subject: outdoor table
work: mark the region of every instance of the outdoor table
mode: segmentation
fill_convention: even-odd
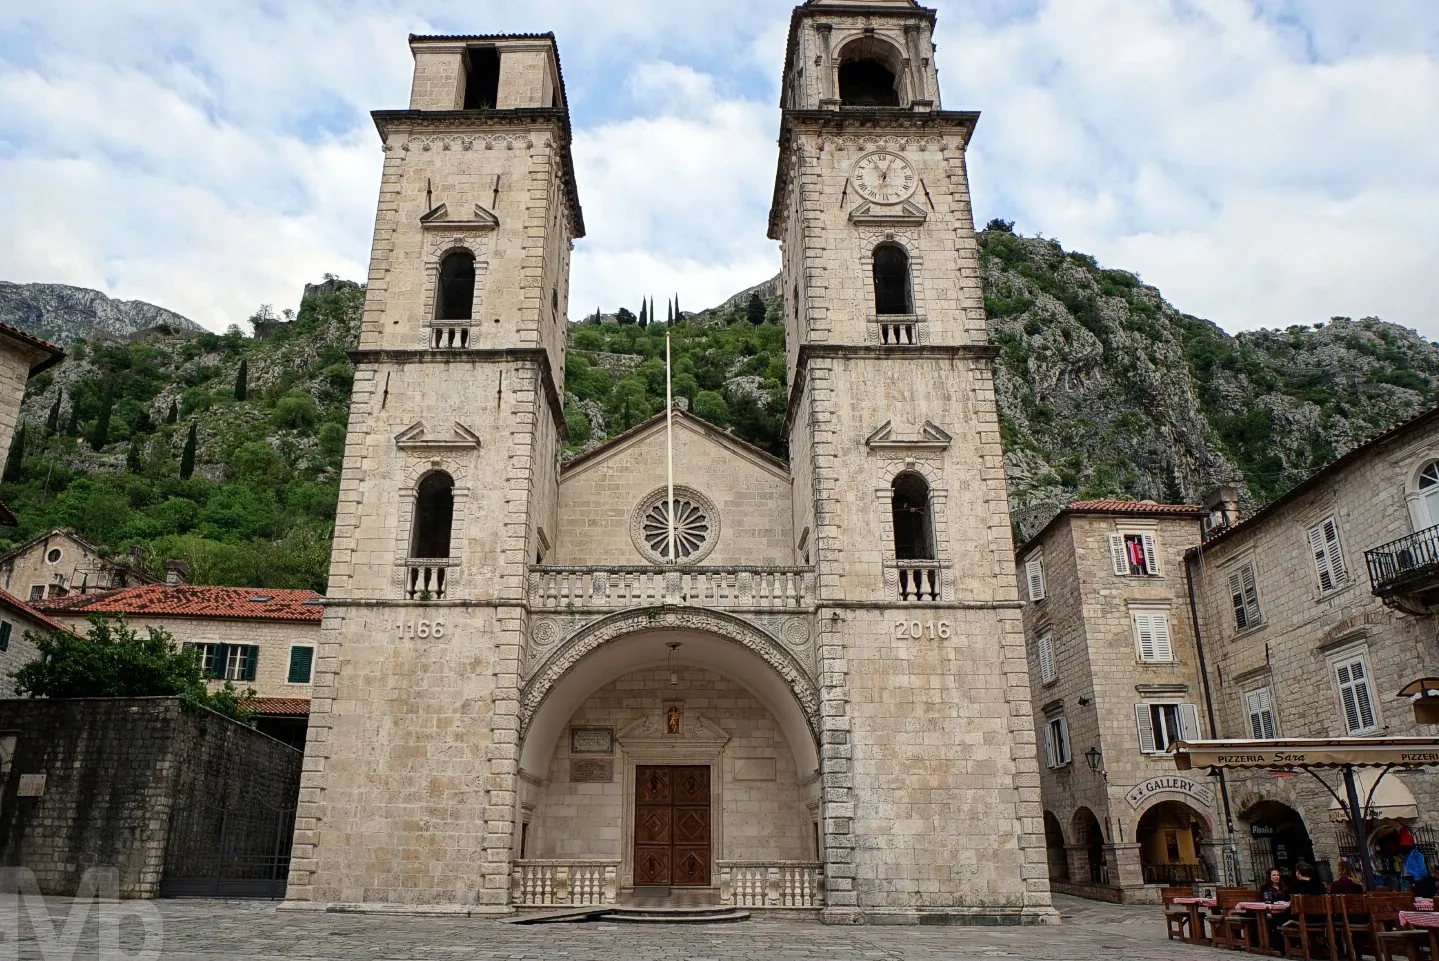
[[[1251,913],[1256,915],[1279,914],[1288,910],[1289,902],[1277,902],[1247,901],[1237,903],[1233,910]],[[1259,946],[1262,953],[1272,953],[1273,949],[1270,940],[1269,926],[1263,918],[1256,916],[1256,926],[1258,930],[1260,942]]]
[[[1433,899],[1416,897],[1414,901],[1414,908],[1416,912],[1433,912],[1435,907]]]
[[[1399,923],[1401,928],[1414,928],[1425,929],[1428,933],[1431,952],[1431,957],[1439,957],[1433,953],[1439,950],[1439,912],[1429,911],[1400,911],[1398,915]]]
[[[1209,939],[1205,935],[1205,930],[1200,908],[1213,909],[1217,907],[1217,899],[1200,897],[1179,897],[1172,899],[1171,904],[1184,906],[1188,909],[1189,923],[1189,937],[1180,939],[1188,943],[1203,944],[1209,943]]]

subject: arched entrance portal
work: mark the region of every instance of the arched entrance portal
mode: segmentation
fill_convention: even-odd
[[[1180,801],[1165,801],[1153,806],[1141,816],[1136,831],[1144,883],[1183,886],[1213,880],[1200,855],[1203,842],[1208,839],[1207,818]]]
[[[1051,881],[1065,882],[1069,880],[1069,867],[1062,827],[1057,817],[1046,809],[1043,816],[1049,874]]]
[[[811,863],[820,861],[818,751],[810,719],[792,685],[763,654],[729,636],[676,626],[634,630],[595,645],[583,640],[578,658],[563,647],[552,656],[569,664],[557,677],[542,666],[535,678],[549,677],[523,732],[517,851],[524,864],[568,861],[601,864],[613,871],[621,894],[629,888],[718,887],[727,873],[761,862]]]
[[[1251,878],[1263,879],[1270,870],[1276,867],[1287,876],[1292,875],[1294,866],[1301,860],[1314,864],[1314,850],[1312,840],[1301,816],[1292,808],[1279,802],[1267,800],[1256,803],[1241,813],[1240,820],[1249,825]]]

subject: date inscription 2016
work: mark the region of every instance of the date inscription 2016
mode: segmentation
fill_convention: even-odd
[[[405,620],[400,622],[398,632],[400,638],[440,638],[444,636],[444,621],[416,620]]]
[[[902,620],[894,623],[894,635],[896,639],[949,639],[953,632],[953,626],[951,622],[945,621],[906,621]]]

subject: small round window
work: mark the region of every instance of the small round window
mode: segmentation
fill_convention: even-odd
[[[718,534],[718,518],[713,502],[695,490],[676,486],[672,504],[664,487],[653,493],[640,503],[633,517],[632,532],[637,548],[652,562],[687,564],[696,563],[713,550]],[[673,512],[673,543],[671,539],[671,512]]]
[[[51,549],[46,556],[48,562],[53,564],[59,562],[62,556],[62,553],[60,549]]]

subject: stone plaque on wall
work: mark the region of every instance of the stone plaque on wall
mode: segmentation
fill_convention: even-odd
[[[26,774],[20,775],[17,793],[17,797],[43,797],[47,774],[40,774]]]
[[[570,754],[575,755],[600,755],[609,756],[614,754],[614,729],[609,727],[573,727],[571,731],[571,739]]]
[[[610,759],[590,758],[572,758],[570,764],[570,781],[580,783],[609,783],[613,781],[613,763]]]
[[[773,758],[735,758],[734,779],[738,781],[773,781],[777,779],[777,761]]]

